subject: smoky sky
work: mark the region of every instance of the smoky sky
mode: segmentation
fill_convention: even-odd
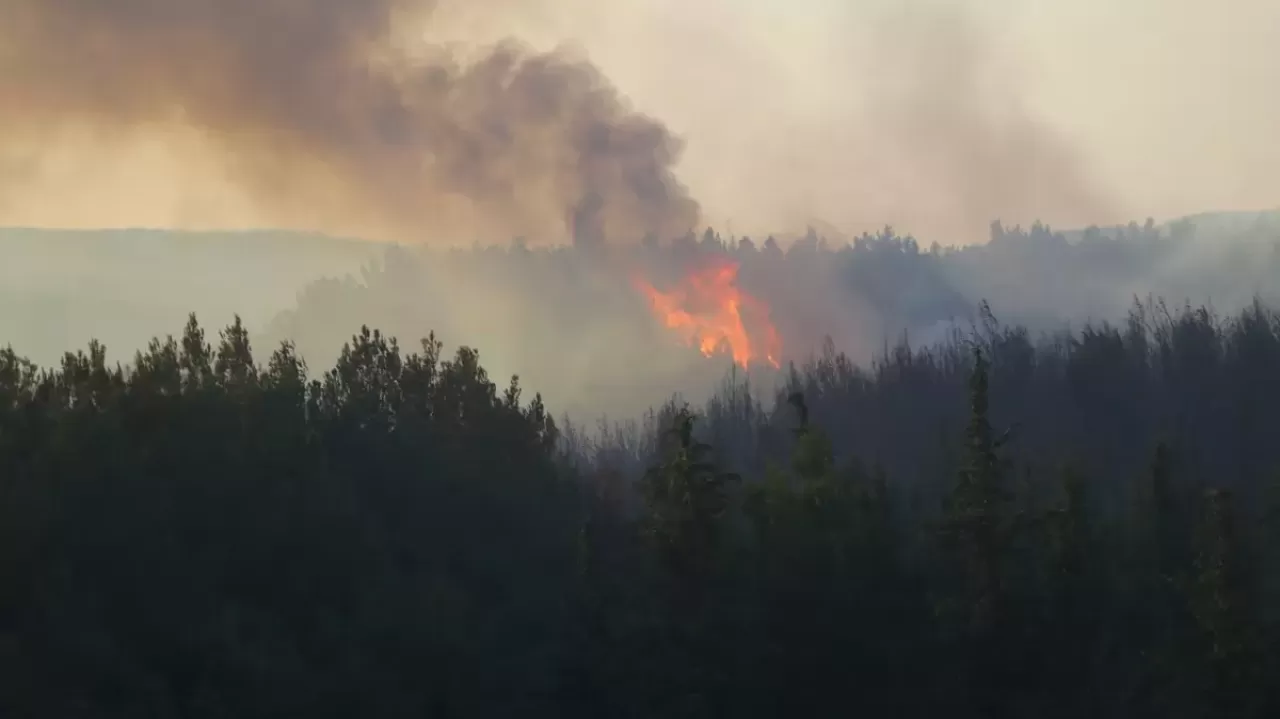
[[[806,225],[873,231],[885,223],[944,244],[983,240],[990,220],[1071,227],[1173,217],[1205,210],[1272,208],[1280,194],[1277,84],[1280,80],[1280,5],[1270,0],[1077,0],[609,0],[0,0],[0,223],[87,227],[133,223],[180,228],[229,228],[264,224],[422,242],[531,241],[679,234],[699,222],[749,235],[802,231]]]
[[[214,149],[224,172],[262,207],[302,216],[359,218],[401,241],[431,229],[546,239],[573,233],[579,240],[680,234],[698,223],[699,207],[673,173],[682,144],[661,122],[634,111],[603,74],[571,47],[538,52],[509,39],[460,58],[447,48],[416,42],[406,28],[430,28],[434,4],[428,0],[0,0],[0,145],[38,146],[70,132],[107,144],[175,126],[194,131]]]
[[[999,61],[991,49],[992,37],[964,12],[939,9],[924,17],[906,15],[887,18],[873,49],[890,59],[867,90],[864,116],[884,155],[878,165],[905,169],[895,204],[915,203],[921,211],[910,229],[939,237],[946,228],[985,229],[985,224],[1003,216],[1022,222],[1030,218],[1050,220],[1109,217],[1112,201],[1095,176],[1086,153],[1044,120],[1022,108],[1018,79],[1002,77],[995,71]],[[907,214],[900,205],[893,214]]]

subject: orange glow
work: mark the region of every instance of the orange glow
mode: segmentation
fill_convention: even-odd
[[[719,259],[715,264],[691,273],[676,287],[666,292],[660,291],[643,278],[636,277],[633,284],[648,297],[655,315],[669,328],[677,332],[688,345],[698,347],[704,355],[710,357],[717,353],[726,351],[732,355],[734,361],[745,369],[753,362],[766,362],[778,368],[781,344],[778,334],[769,317],[769,308],[765,303],[743,292],[736,285],[739,263]]]

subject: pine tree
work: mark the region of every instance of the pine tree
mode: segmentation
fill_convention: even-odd
[[[1256,642],[1258,629],[1251,601],[1253,595],[1245,553],[1238,533],[1237,520],[1230,491],[1215,489],[1206,492],[1202,517],[1197,528],[1194,562],[1194,578],[1190,588],[1192,611],[1202,634],[1209,673],[1207,691],[1209,704],[1220,716],[1241,717],[1259,716],[1260,656]]]
[[[641,480],[641,488],[649,513],[647,528],[667,568],[682,581],[697,583],[706,578],[711,568],[719,533],[719,522],[729,505],[728,484],[739,481],[738,475],[718,471],[708,458],[712,450],[710,446],[693,438],[694,417],[687,407],[678,410],[669,433],[675,443],[672,453],[663,463],[650,469]]]
[[[1017,517],[1012,504],[1015,497],[1006,485],[1006,464],[998,451],[1009,435],[996,438],[988,417],[988,365],[980,349],[976,349],[974,365],[970,378],[970,418],[966,433],[966,459],[955,486],[947,500],[941,534],[946,546],[957,554],[961,568],[959,605],[952,607],[960,612],[969,631],[978,634],[988,633],[1005,608],[1010,590],[1005,564],[1015,534]]]
[[[937,610],[952,647],[960,653],[951,660],[961,662],[956,680],[970,697],[971,709],[981,717],[1007,717],[1018,696],[1018,685],[1025,682],[1013,676],[1027,670],[1014,651],[1021,649],[1018,618],[1028,608],[1021,606],[1015,583],[1015,544],[1024,528],[1024,518],[1014,505],[1015,496],[1008,486],[1007,463],[999,451],[1010,435],[996,437],[988,416],[989,366],[981,350],[976,348],[969,383],[970,417],[966,431],[965,460],[956,483],[946,501],[940,532],[943,565],[951,571]]]

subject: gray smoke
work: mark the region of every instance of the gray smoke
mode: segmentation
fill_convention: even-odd
[[[1049,123],[1027,111],[1020,100],[1025,88],[999,71],[1000,57],[991,50],[996,36],[963,8],[932,7],[928,12],[906,12],[885,19],[871,47],[887,60],[863,97],[869,138],[877,139],[884,163],[901,171],[904,183],[888,209],[893,220],[931,237],[954,237],[960,231],[984,230],[993,219],[1065,221],[1095,221],[1115,215],[1114,198],[1097,182],[1084,152]],[[958,239],[979,239],[971,234]]]
[[[563,237],[632,239],[650,232],[672,237],[697,223],[699,208],[672,173],[682,145],[662,123],[633,111],[598,69],[571,51],[535,52],[515,42],[504,42],[470,59],[399,36],[399,28],[430,28],[434,2],[423,0],[0,0],[0,149],[51,142],[61,131],[89,132],[105,144],[164,127],[195,129],[213,146],[227,173],[270,216],[311,215],[375,223],[394,239],[421,239],[424,231],[523,236],[535,242]]]

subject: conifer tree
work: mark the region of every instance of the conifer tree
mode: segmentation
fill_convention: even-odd
[[[996,438],[988,417],[988,365],[981,349],[975,349],[969,386],[970,414],[966,435],[966,456],[956,484],[947,500],[941,534],[947,548],[955,554],[960,564],[960,588],[952,608],[960,612],[969,631],[981,634],[988,632],[1006,608],[1010,588],[1006,564],[1015,533],[1017,517],[1012,506],[1014,498],[1006,483],[1007,466],[998,451],[1008,437]]]
[[[1196,534],[1193,578],[1190,589],[1192,611],[1201,632],[1208,667],[1207,692],[1209,705],[1221,716],[1242,717],[1259,716],[1260,660],[1257,643],[1259,629],[1251,602],[1250,574],[1244,548],[1238,533],[1237,520],[1230,492],[1214,488],[1205,493],[1202,515]]]
[[[665,461],[649,470],[641,480],[641,489],[649,511],[648,528],[666,567],[680,580],[696,583],[705,579],[711,568],[719,534],[719,523],[729,504],[728,485],[739,480],[738,475],[718,471],[708,458],[712,447],[694,438],[694,415],[685,407],[678,411],[668,434],[675,444]]]

